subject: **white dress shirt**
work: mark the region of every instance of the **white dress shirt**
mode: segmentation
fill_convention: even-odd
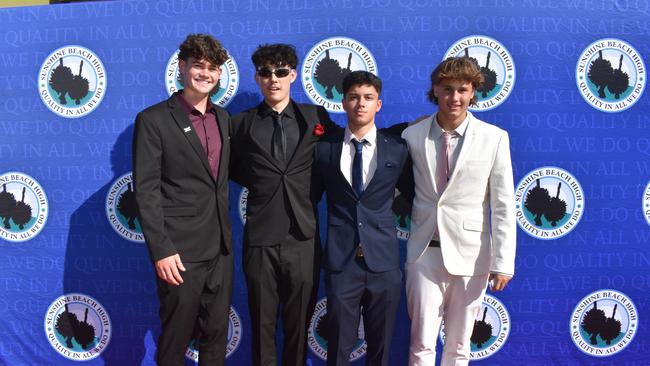
[[[353,135],[346,125],[340,161],[340,168],[342,173],[350,185],[352,186],[352,169],[353,161],[356,151],[354,146],[351,142],[352,139],[356,139],[361,142],[365,140],[362,150],[362,177],[364,190],[372,178],[376,169],[377,161],[377,131],[376,126],[373,125],[366,135],[358,139]]]
[[[456,163],[461,150],[464,138],[470,118],[469,112],[466,117],[460,125],[452,131],[452,136],[450,142],[450,149],[451,153],[449,157],[449,165],[450,169],[449,178],[453,175]],[[427,147],[429,156],[438,156],[438,154],[444,153],[442,150],[444,129],[439,125],[436,115],[435,123],[432,123],[427,142]],[[430,168],[435,172],[434,166]],[[435,187],[436,191],[439,188]]]
[[[457,128],[453,130],[452,136],[450,142],[450,149],[451,153],[449,157],[449,179],[453,175],[454,169],[459,156],[464,138],[470,118],[469,112],[466,117]],[[435,156],[445,152],[442,150],[443,144],[443,136],[444,130],[438,123],[436,114],[436,118],[432,124],[429,133],[429,137],[427,140],[427,147],[429,156]],[[432,240],[440,241],[438,230],[436,227]],[[442,194],[438,191],[438,187],[433,187],[439,195]],[[431,167],[432,171],[435,171],[435,167]],[[437,159],[431,160],[436,161]]]

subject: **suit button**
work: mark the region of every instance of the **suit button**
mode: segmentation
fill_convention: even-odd
[[[360,221],[358,224],[359,227],[362,227],[363,225]]]

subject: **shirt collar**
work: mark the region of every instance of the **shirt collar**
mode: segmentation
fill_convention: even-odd
[[[263,101],[260,105],[258,109],[262,118],[265,118],[272,115],[277,113],[277,112],[273,110],[270,106]],[[288,105],[285,108],[280,114],[289,118],[295,119],[295,114],[293,106],[293,103],[290,101]]]
[[[453,130],[453,135],[456,135],[462,138],[466,132],[470,118],[471,114],[468,110],[466,117],[457,128]],[[434,138],[440,138],[445,131],[438,123],[437,118],[437,114],[432,123],[432,130]]]
[[[365,144],[369,145],[370,146],[374,145],[376,143],[377,129],[375,125],[373,125],[370,130],[366,133],[366,135],[362,137],[359,141],[366,140]],[[344,137],[344,141],[347,145],[348,144],[350,143],[352,139],[355,139],[355,137],[351,132],[348,126],[346,126],[345,129]]]
[[[179,102],[181,106],[186,113],[187,114],[196,114],[201,115],[201,112],[199,111],[186,100],[183,95],[182,91],[177,93],[177,99]],[[211,101],[209,97],[208,96],[208,100],[206,109],[206,113],[210,112],[214,114],[214,105]]]

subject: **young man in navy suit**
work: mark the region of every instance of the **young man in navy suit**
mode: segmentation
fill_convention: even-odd
[[[348,124],[344,131],[322,138],[316,146],[313,170],[315,200],[319,200],[323,192],[327,192],[328,226],[324,262],[328,321],[328,365],[349,365],[349,357],[357,338],[360,315],[363,315],[367,348],[366,365],[389,365],[389,352],[402,285],[402,276],[399,266],[399,246],[392,207],[395,188],[399,185],[400,191],[410,189],[411,164],[406,144],[401,138],[376,129],[375,116],[382,104],[380,97],[382,85],[380,78],[366,71],[354,71],[343,79],[343,107],[347,114]]]

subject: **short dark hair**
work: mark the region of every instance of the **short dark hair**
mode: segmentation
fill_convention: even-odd
[[[288,66],[292,69],[296,69],[298,63],[298,59],[295,48],[293,45],[277,43],[279,44],[265,44],[259,45],[252,55],[251,59],[256,69],[267,65],[282,66]]]
[[[345,76],[342,82],[343,94],[344,98],[347,93],[353,86],[362,85],[369,85],[375,88],[378,94],[381,94],[382,86],[382,82],[380,78],[370,72],[361,70],[351,72]]]
[[[215,65],[220,66],[224,64],[230,57],[219,41],[210,35],[204,34],[189,34],[179,47],[178,59],[186,62],[191,57],[200,60],[204,59]]]
[[[484,79],[477,64],[473,60],[468,57],[449,57],[437,66],[433,71],[431,75],[431,87],[428,93],[428,97],[430,101],[437,105],[438,101],[434,94],[434,88],[442,79],[453,79],[471,83],[475,92],[483,83]],[[470,101],[470,105],[476,105],[477,97],[474,95]]]

